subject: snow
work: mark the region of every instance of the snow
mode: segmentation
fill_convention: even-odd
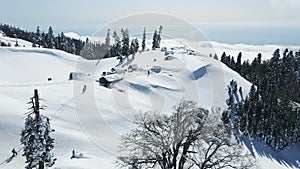
[[[286,149],[279,152],[276,152],[266,145],[256,140],[249,138],[243,138],[243,141],[250,152],[256,156],[261,168],[283,169],[284,168],[300,168],[300,165],[296,162],[300,160],[300,154],[299,152],[300,148],[300,144],[293,145]]]
[[[70,38],[84,41],[87,40],[85,39],[90,37],[86,36],[82,36],[74,32],[67,32],[63,34],[65,35],[65,36]]]
[[[72,32],[68,32],[63,34],[67,37],[69,37],[75,39],[79,39],[77,40],[82,39],[82,37],[76,33]]]
[[[0,100],[1,104],[0,111],[0,168],[25,168],[25,159],[21,156],[20,135],[21,130],[24,126],[24,114],[28,109],[26,103],[33,94],[33,89],[39,89],[41,104],[47,106],[46,110],[41,112],[51,119],[51,126],[55,131],[52,136],[55,140],[55,147],[53,151],[57,160],[54,168],[73,169],[90,169],[99,168],[100,163],[102,168],[116,168],[115,163],[120,137],[134,128],[133,121],[135,115],[141,112],[154,111],[158,113],[163,112],[171,112],[172,107],[184,99],[196,101],[198,105],[210,110],[216,107],[225,108],[225,99],[227,95],[226,87],[232,79],[236,80],[238,85],[243,87],[244,97],[249,90],[251,85],[237,73],[218,61],[205,56],[192,55],[177,41],[167,40],[160,45],[172,51],[173,60],[165,60],[164,52],[159,50],[137,53],[133,59],[129,55],[129,62],[125,58],[122,64],[115,58],[104,59],[99,61],[88,61],[76,56],[57,50],[38,48],[0,47]],[[300,148],[297,144],[282,152],[274,152],[268,149],[265,145],[254,140],[245,141],[245,145],[256,157],[261,168],[297,168],[296,160],[300,160],[299,153]],[[137,70],[116,75],[123,80],[115,82],[109,89],[101,86],[98,81],[103,72],[111,71],[111,67],[125,71],[129,66],[134,64],[138,66]],[[19,151],[17,156],[8,163],[6,161],[10,157],[12,147]],[[82,158],[71,159],[73,149],[78,154],[83,154]],[[148,77],[148,71],[153,67],[160,67],[160,73],[150,72]],[[75,80],[69,80],[69,73],[74,71]],[[217,49],[221,50],[229,47],[224,44],[220,44]],[[53,81],[46,81],[50,76]],[[83,85],[88,88],[83,92]],[[180,48],[169,49],[176,46]]]
[[[32,43],[22,39],[16,38],[12,38],[4,36],[4,34],[0,32],[0,42],[4,42],[7,46],[10,43],[11,46],[14,46],[16,43],[17,40],[19,47],[32,47]]]

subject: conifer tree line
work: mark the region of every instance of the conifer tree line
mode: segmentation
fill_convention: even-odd
[[[121,34],[121,39],[118,34],[115,30],[112,35],[113,41],[110,40],[111,36],[110,28],[107,30],[107,34],[104,43],[98,42],[93,42],[88,38],[84,41],[77,39],[66,37],[63,32],[55,36],[52,27],[50,26],[47,32],[41,31],[38,25],[35,32],[25,31],[19,28],[5,24],[1,24],[0,29],[9,37],[22,39],[27,41],[32,42],[32,47],[41,47],[46,48],[57,49],[65,51],[69,53],[79,55],[87,59],[99,59],[119,56],[123,56],[127,58],[129,55],[137,53],[140,47],[138,39],[136,38],[130,40],[129,29],[121,29],[120,36]],[[152,50],[160,48],[160,44],[163,27],[161,25],[157,31],[156,29],[153,35]],[[146,50],[146,27],[143,31],[142,44],[142,51]],[[1,43],[1,46],[8,46],[4,43]],[[18,46],[17,41],[14,46]]]
[[[130,43],[130,37],[129,30],[127,29],[123,29],[122,27],[121,32],[122,37],[121,39],[116,31],[113,32],[113,42],[114,42],[111,46],[110,41],[110,36],[109,29],[106,37],[106,41],[105,43],[106,47],[102,47],[101,54],[105,53],[103,57],[102,58],[100,54],[100,58],[96,57],[95,59],[107,58],[112,57],[117,57],[122,60],[122,56],[126,57],[128,59],[129,54],[130,55],[134,55],[133,56],[138,52],[140,47],[138,38],[132,38]],[[158,48],[160,48],[161,36],[163,28],[160,24],[159,30],[158,34],[156,29],[153,35],[152,49],[154,50]],[[142,50],[143,52],[146,48],[146,28],[144,27],[142,39],[142,46],[141,44]],[[94,52],[92,53],[96,53],[98,52]]]
[[[57,49],[65,51],[69,53],[79,55],[84,45],[84,42],[80,40],[68,37],[65,36],[63,32],[55,36],[53,32],[53,28],[50,26],[47,32],[41,31],[39,26],[37,26],[37,28],[35,32],[25,31],[19,28],[5,24],[0,24],[0,29],[4,32],[6,36],[26,40],[32,43],[32,47],[41,47],[46,48]],[[3,43],[1,43],[1,47],[2,46],[6,45]],[[18,44],[13,45],[18,47]]]
[[[255,58],[251,64],[247,60],[241,65],[241,59],[242,53],[240,53],[236,62],[224,53],[223,54],[221,60],[224,63],[229,67],[237,71],[242,76],[253,84],[251,87],[249,94],[244,100],[234,103],[234,94],[238,90],[230,90],[231,92],[228,103],[230,110],[233,114],[227,112],[227,114],[235,117],[233,121],[234,127],[235,129],[245,135],[251,136],[269,145],[276,150],[284,149],[286,147],[294,143],[300,142],[300,77],[299,73],[300,67],[300,52],[295,52],[285,49],[281,56],[279,49],[276,49],[271,59],[269,60],[262,61],[262,55],[260,54]],[[226,118],[226,111],[224,116]]]

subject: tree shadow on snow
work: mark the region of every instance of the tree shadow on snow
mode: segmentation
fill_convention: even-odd
[[[276,161],[282,165],[284,165],[288,167],[300,167],[298,163],[299,163],[300,159],[300,144],[295,144],[283,150],[277,151],[274,150],[267,145],[257,140],[247,137],[243,137],[242,140],[243,142],[254,157],[254,154],[255,150],[257,155],[262,157],[266,157],[273,161]]]
[[[198,80],[198,79],[203,77],[207,72],[207,66],[202,66],[204,67],[201,67],[198,69],[192,72],[189,76],[190,79],[193,80]]]
[[[13,155],[9,157],[1,163],[0,162],[0,166],[5,164],[6,163],[10,163],[15,156],[14,157]]]

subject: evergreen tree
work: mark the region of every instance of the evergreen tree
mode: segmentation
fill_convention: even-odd
[[[215,53],[213,57],[215,60],[218,60],[218,57],[216,53]]]
[[[139,47],[139,43],[137,38],[133,39],[132,39],[130,47],[130,54],[136,54],[134,53],[138,52]]]
[[[69,47],[68,52],[72,54],[76,54],[76,47],[74,41],[72,41],[70,46]]]
[[[231,58],[229,55],[230,60],[229,58],[230,62],[229,60],[229,66],[231,69],[236,71],[236,65],[235,60],[233,56]]]
[[[242,54],[242,52],[239,52],[237,59],[236,66],[235,64],[236,70],[239,74],[240,73],[242,68],[241,60]]]
[[[107,33],[105,41],[105,45],[107,46],[110,46],[110,28],[109,30],[108,28]]]
[[[225,110],[222,114],[222,115],[221,119],[226,127],[229,127],[230,125],[230,116],[228,112],[228,110]]]
[[[47,48],[48,47],[47,44],[47,34],[44,33],[46,32],[42,32],[41,37],[41,46]]]
[[[37,26],[36,35],[36,43],[38,46],[39,48],[41,45],[41,43],[42,39],[40,30],[39,26]]]
[[[119,36],[118,36],[116,31],[114,31],[113,36],[115,43],[112,48],[111,50],[111,54],[112,58],[114,56],[120,56],[121,54],[121,42]]]
[[[155,50],[156,48],[160,48],[161,36],[161,35],[163,28],[162,26],[159,27],[159,31],[158,33],[156,29],[153,36],[152,49]]]
[[[50,48],[54,48],[55,46],[54,38],[53,31],[52,27],[50,26],[48,30],[48,32],[46,38],[46,42],[47,46],[45,47]]]
[[[280,55],[280,51],[278,48],[274,53],[272,58],[270,60],[268,68],[267,76],[268,90],[270,93],[270,94],[275,94],[275,90],[276,90],[280,83],[281,69],[280,63],[281,63]],[[271,95],[270,98],[272,100],[274,100],[274,97]]]
[[[95,54],[94,50],[93,45],[89,40],[90,39],[86,38],[86,41],[82,50],[80,54],[81,56],[87,59],[95,59]]]
[[[122,55],[126,57],[128,59],[129,54],[130,54],[129,39],[129,33],[128,29],[124,30],[125,29],[121,29],[122,37],[123,37],[122,40]]]
[[[160,48],[161,36],[163,28],[160,24],[159,30],[157,42],[157,48]]]
[[[64,51],[67,51],[68,47],[67,45],[67,41],[65,36],[63,32],[61,32],[60,39],[60,49]]]
[[[152,50],[156,50],[154,49],[158,48],[158,34],[156,29],[153,36],[152,49]]]
[[[226,60],[226,53],[224,51],[221,56],[221,60],[220,61],[225,64],[228,65],[228,62]]]
[[[51,129],[50,124],[49,118],[45,116],[40,114],[40,110],[43,108],[39,106],[39,99],[38,92],[35,88],[34,94],[34,98],[33,96],[28,104],[31,104],[30,111],[25,120],[25,127],[22,131],[20,141],[23,146],[23,156],[25,156],[27,165],[25,168],[28,169],[36,168],[40,169],[44,169],[45,163],[47,167],[52,167],[55,163],[56,159],[51,152],[54,147],[54,139],[50,137],[50,134],[55,131]]]
[[[32,43],[32,47],[36,47],[39,46],[39,42],[38,39],[40,35],[39,25],[38,27],[37,25],[37,31],[34,35],[33,42]]]
[[[105,53],[104,58],[108,58],[112,57],[111,49],[110,42],[110,28],[109,30],[108,28],[106,37],[105,41],[104,50],[103,48],[104,51],[103,52]]]
[[[132,39],[130,49],[130,54],[132,54],[133,59],[135,55],[138,51],[139,45],[138,39],[136,38],[134,39]]]
[[[139,42],[137,38],[134,39],[135,43],[135,52],[138,52],[138,50],[140,46],[139,47]]]
[[[146,47],[146,27],[144,27],[143,35],[142,44],[142,51],[144,51]]]

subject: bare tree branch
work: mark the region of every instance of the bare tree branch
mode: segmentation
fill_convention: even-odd
[[[120,167],[141,168],[181,169],[190,168],[199,168],[203,169],[212,168],[251,168],[253,164],[247,155],[243,155],[239,150],[241,147],[226,129],[223,125],[219,116],[209,115],[207,111],[196,106],[196,104],[190,101],[183,101],[174,108],[174,112],[170,117],[164,114],[160,115],[150,112],[139,115],[136,119],[135,123],[138,127],[122,138],[122,144],[119,157],[117,162]],[[245,163],[242,161],[250,161]]]

